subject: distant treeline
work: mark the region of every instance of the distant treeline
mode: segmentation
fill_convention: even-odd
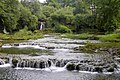
[[[111,32],[119,28],[120,28],[120,0],[46,0],[46,3],[40,3],[39,0],[21,0],[19,3],[19,0],[0,0],[0,32],[3,32],[4,29],[11,33],[18,31],[21,29],[27,28],[29,30],[33,31],[37,29],[39,29],[39,24],[40,26],[39,20],[44,20],[45,22],[45,26],[49,28],[53,29],[57,32],[64,31],[61,29],[69,29],[68,33],[69,32],[73,32],[78,33],[90,31],[102,32],[106,33],[107,32]]]

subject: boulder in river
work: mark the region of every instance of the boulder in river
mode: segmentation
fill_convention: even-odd
[[[51,49],[55,49],[55,47],[48,46],[44,48]]]
[[[19,46],[19,43],[15,43],[14,46]]]
[[[75,70],[75,67],[76,65],[72,63],[71,63],[67,65],[66,68],[69,72],[70,71]]]
[[[107,71],[110,72],[114,72],[114,67],[111,67],[107,68]]]
[[[18,60],[16,59],[12,59],[12,67],[14,67],[12,68],[17,67]]]
[[[92,71],[96,72],[100,72],[99,73],[103,72],[103,67],[101,66],[95,66],[94,70]]]

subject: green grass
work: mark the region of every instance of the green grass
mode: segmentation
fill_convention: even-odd
[[[84,46],[83,47],[79,47],[80,50],[86,52],[93,52],[97,49],[100,49],[107,50],[111,48],[120,48],[120,42],[105,42],[101,43],[88,43]],[[120,55],[120,50],[117,50],[116,53]]]
[[[80,34],[66,34],[62,37],[66,38],[77,39],[84,39],[82,40],[87,39],[94,40],[92,39],[97,40],[99,39],[95,36],[97,35],[92,34],[84,33]]]
[[[10,39],[10,35],[6,34],[4,34],[0,33],[0,39],[2,40],[6,40]]]
[[[74,38],[72,34],[72,36],[70,35],[67,35],[67,38],[69,36],[69,38],[73,37],[71,38],[85,39],[91,39],[93,36],[93,39],[99,40],[103,42],[99,43],[88,43],[84,46],[79,48],[81,51],[85,52],[94,53],[96,49],[100,49],[107,50],[111,48],[120,48],[120,33],[111,33],[113,34],[99,35],[92,35],[90,38],[88,33],[88,35],[86,34],[79,34],[76,36],[77,35],[73,35],[75,36]],[[120,55],[120,50],[115,50],[116,54]]]
[[[120,33],[115,33],[111,34],[103,35],[96,36],[98,37],[100,41],[107,42],[120,42]]]
[[[3,54],[24,54],[34,56],[45,54],[43,55],[47,54],[50,55],[54,54],[46,50],[42,50],[31,48],[0,48],[0,53]]]
[[[78,39],[87,39],[88,38],[88,34],[86,33],[82,33],[84,34],[65,34],[64,38],[65,36],[65,38]]]
[[[116,33],[103,35],[98,35],[85,33],[81,33],[83,34],[66,34],[62,37],[74,39],[86,39],[95,40],[99,40],[103,42],[120,42],[120,33]]]

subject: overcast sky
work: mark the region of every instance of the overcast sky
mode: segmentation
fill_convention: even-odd
[[[41,3],[45,2],[47,0],[39,0]],[[22,0],[18,0],[20,1]]]
[[[42,3],[47,0],[38,0]]]

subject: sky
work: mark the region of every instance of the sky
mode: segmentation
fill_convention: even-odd
[[[47,0],[38,0],[42,3],[43,3]],[[20,1],[22,0],[18,0]]]
[[[42,3],[47,0],[38,0]]]

